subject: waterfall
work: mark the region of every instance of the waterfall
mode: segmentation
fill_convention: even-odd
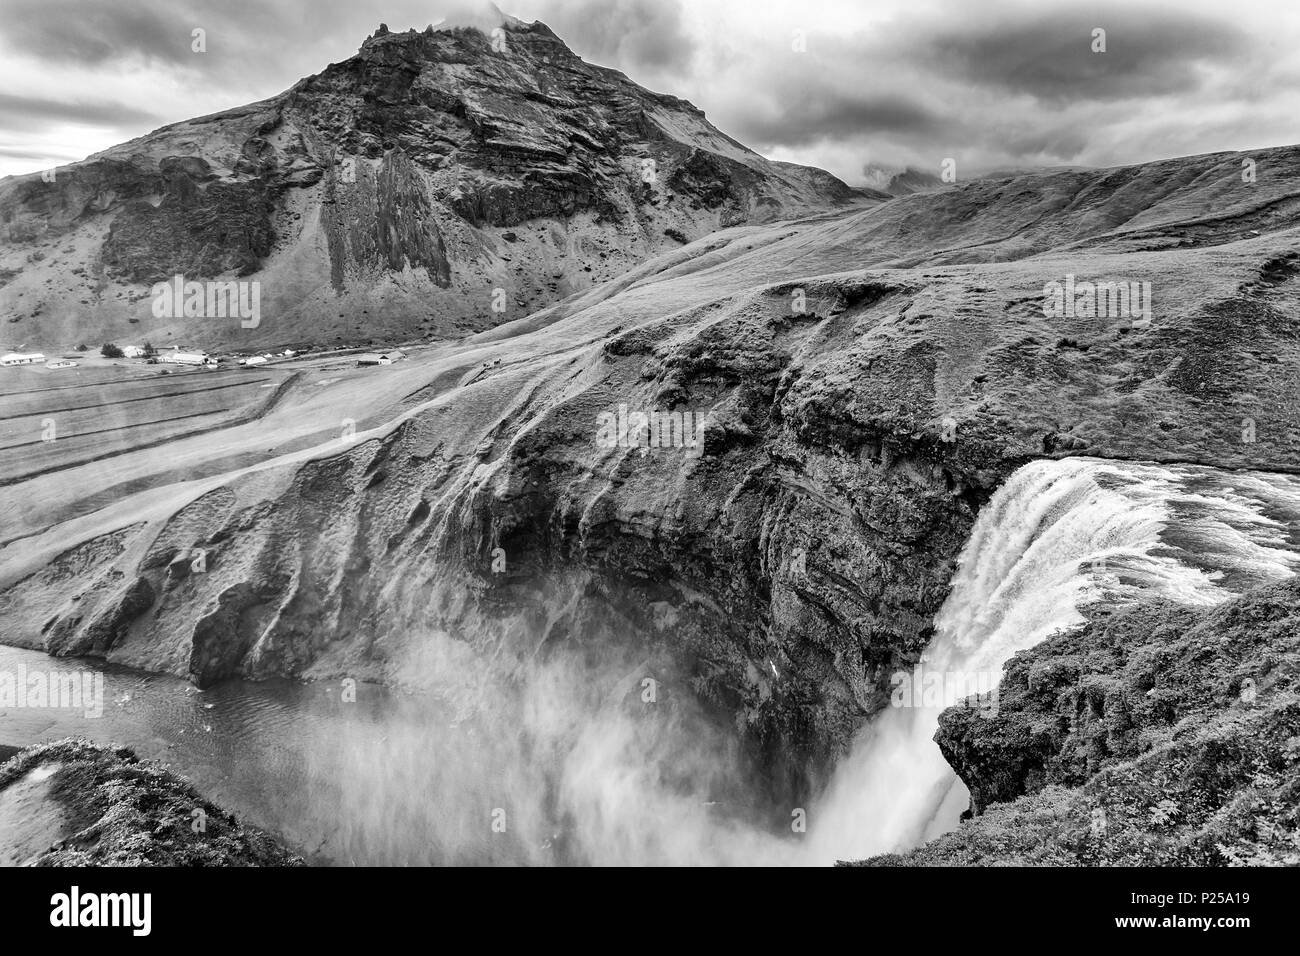
[[[1002,665],[1018,651],[1030,648],[1055,632],[1084,623],[1083,608],[1100,600],[1117,607],[1154,595],[1202,606],[1217,603],[1250,587],[1281,580],[1300,569],[1300,478],[1260,473],[1230,473],[1189,466],[1163,466],[1076,458],[1029,463],[1016,472],[981,511],[960,558],[950,594],[936,618],[936,634],[913,673],[895,675],[895,699],[860,732],[810,819],[812,862],[821,863],[907,849],[954,828],[970,797],[933,742],[940,711],[979,691],[987,695],[975,706],[994,707]]]
[[[231,682],[197,693],[183,681],[115,669],[105,675],[109,705],[100,721],[61,711],[17,709],[5,716],[6,743],[84,734],[104,743],[127,743],[170,763],[254,822],[288,836],[296,845],[341,863],[820,864],[909,848],[955,827],[969,797],[932,740],[942,708],[979,691],[982,704],[994,703],[1002,665],[1013,653],[1083,621],[1088,604],[1121,605],[1160,595],[1203,606],[1300,571],[1300,478],[1068,458],[1025,465],[992,497],[975,522],[925,656],[913,671],[894,675],[898,706],[885,707],[864,727],[821,797],[806,808],[807,834],[755,813],[747,793],[752,771],[734,735],[684,692],[648,704],[642,696],[643,647],[620,645],[616,634],[590,633],[586,647],[523,659],[495,651],[490,657],[460,638],[436,630],[420,634],[398,671],[414,686],[435,688],[429,695],[391,693],[368,687],[349,704],[331,683]],[[49,666],[42,654],[0,647],[0,672]],[[557,616],[585,581],[556,580],[543,605]],[[60,669],[95,670],[101,662],[67,659]]]

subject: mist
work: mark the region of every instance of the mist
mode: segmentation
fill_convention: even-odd
[[[484,633],[459,637],[435,630],[422,634],[396,671],[397,683],[422,690],[393,697],[380,716],[344,721],[334,740],[320,741],[307,758],[315,765],[311,777],[327,782],[312,802],[328,804],[339,827],[328,842],[341,853],[335,863],[431,864],[772,865],[796,861],[802,836],[790,827],[793,808],[764,804],[756,795],[768,790],[733,729],[706,711],[683,680],[653,665],[613,633],[587,633],[583,640],[539,646],[516,618]]]

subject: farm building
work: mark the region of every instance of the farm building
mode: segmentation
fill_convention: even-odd
[[[139,358],[145,356],[145,351],[143,347],[130,345],[122,347],[122,351],[125,358]]]
[[[247,366],[254,366],[266,364],[268,359],[262,356],[254,356],[249,358],[240,360],[240,364]]]
[[[377,353],[366,353],[359,356],[356,363],[360,366],[383,365],[388,365],[405,358],[405,355],[399,350],[390,350],[392,351]]]
[[[0,365],[9,366],[35,364],[43,363],[46,356],[42,353],[8,353],[0,358]]]
[[[208,358],[205,353],[197,352],[183,352],[177,351],[164,353],[159,356],[159,361],[166,363],[193,365],[203,365],[208,362]]]

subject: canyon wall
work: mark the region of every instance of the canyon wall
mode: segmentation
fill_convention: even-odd
[[[1211,218],[1184,190],[1226,190],[1238,164],[1228,156],[1192,160],[1175,204],[1126,228],[1062,236],[1060,249],[1003,251],[1020,259],[988,262],[988,240],[1010,213],[994,202],[964,257],[947,244],[912,268],[841,269],[888,252],[882,240],[928,208],[930,218],[1017,190],[1035,198],[1019,211],[1031,222],[1068,187],[1094,195],[1075,173],[910,197],[841,219],[732,229],[632,270],[620,279],[403,370],[418,386],[381,415],[348,410],[363,431],[354,442],[338,439],[337,418],[320,423],[333,436],[306,455],[190,485],[168,472],[103,494],[123,502],[71,520],[59,554],[0,593],[6,642],[62,653],[88,653],[209,683],[228,677],[356,675],[402,683],[429,630],[450,632],[490,667],[507,670],[558,642],[591,648],[611,641],[645,662],[642,672],[671,674],[733,723],[753,748],[804,787],[887,697],[889,675],[917,660],[979,506],[1015,468],[1034,457],[1070,455],[1201,462],[1219,467],[1294,470],[1300,462],[1300,374],[1294,228],[1271,218],[1291,179],[1240,201],[1233,233],[1214,234],[1203,248],[1177,240]],[[1159,305],[1151,324],[1043,312],[1044,283],[1081,272],[1153,284]],[[677,412],[703,420],[703,443],[602,440],[602,422],[630,413]],[[174,482],[180,506],[136,516],[130,494]],[[297,415],[292,401],[273,416]]]

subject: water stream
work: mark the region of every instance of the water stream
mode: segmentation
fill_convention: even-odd
[[[1282,475],[1227,473],[1195,467],[1142,465],[1087,459],[1031,462],[1015,473],[984,508],[961,555],[949,596],[936,619],[936,634],[909,683],[912,688],[935,688],[936,695],[914,693],[899,706],[885,709],[861,730],[849,756],[840,764],[817,814],[821,827],[813,833],[814,857],[823,862],[907,849],[955,827],[970,797],[932,740],[942,710],[966,697],[937,693],[941,686],[985,691],[996,686],[1004,662],[1057,631],[1084,623],[1083,608],[1098,601],[1115,608],[1153,595],[1202,606],[1217,603],[1254,586],[1282,580],[1300,569],[1300,479]],[[995,695],[981,706],[996,707]]]
[[[932,741],[941,707],[956,701],[920,693],[868,721],[808,816],[809,831],[798,836],[746,803],[744,770],[732,734],[711,724],[686,700],[647,710],[621,689],[617,672],[593,671],[590,661],[557,657],[479,695],[489,703],[473,716],[443,700],[409,696],[362,684],[351,697],[340,683],[228,682],[203,692],[178,679],[0,646],[0,671],[100,673],[104,679],[103,714],[89,718],[80,709],[9,707],[0,712],[0,745],[21,745],[73,735],[128,746],[190,778],[204,795],[281,836],[313,861],[333,863],[729,863],[818,864],[906,848],[956,826],[968,796]],[[989,694],[1009,656],[1081,621],[1092,602],[1121,604],[1159,595],[1194,604],[1214,604],[1257,584],[1280,580],[1300,569],[1300,478],[1067,458],[1026,464],[999,490],[977,518],[931,644],[909,686],[972,687]],[[430,635],[428,645],[445,679],[477,685],[479,663],[446,635]]]

